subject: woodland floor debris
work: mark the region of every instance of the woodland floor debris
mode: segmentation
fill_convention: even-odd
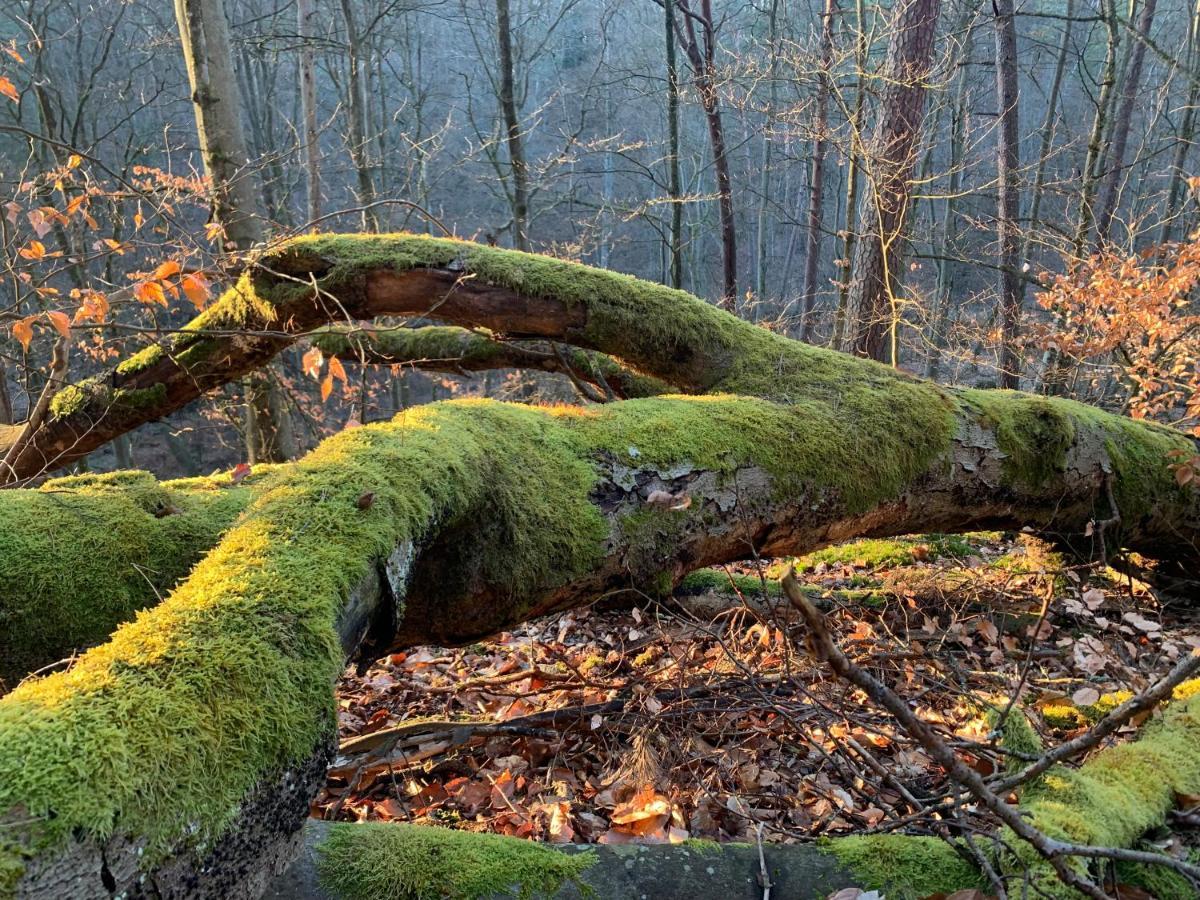
[[[342,820],[428,823],[552,841],[617,843],[695,838],[754,841],[758,824],[768,842],[886,831],[901,821],[916,832],[994,830],[987,814],[968,805],[954,822],[916,812],[950,787],[940,769],[882,714],[792,648],[787,617],[770,611],[775,579],[792,561],[770,561],[705,572],[691,587],[735,597],[734,607],[715,617],[695,618],[686,600],[645,610],[595,609],[534,623],[486,642],[454,650],[424,647],[383,660],[361,676],[344,675],[338,696],[342,740],[410,723],[419,740],[383,756],[352,756],[335,768],[313,814]],[[797,563],[806,588],[825,605],[842,647],[913,703],[981,773],[992,774],[1032,756],[1037,743],[998,740],[985,713],[988,699],[1007,698],[1030,664],[1020,702],[1045,744],[1059,743],[1200,644],[1200,618],[1156,606],[1142,585],[1115,573],[1069,566],[1046,545],[1030,538],[992,533],[949,539],[927,536],[895,541],[865,541],[821,552]],[[1185,829],[1150,836],[1158,848],[1183,855],[1193,836]],[[445,724],[463,720],[482,723],[478,732]],[[1119,733],[1118,742],[1136,733],[1145,716]],[[1053,596],[1045,619],[1038,617],[1046,596]]]

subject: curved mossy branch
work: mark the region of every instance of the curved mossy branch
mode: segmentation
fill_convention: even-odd
[[[107,639],[117,623],[131,619],[138,610],[156,604],[216,542],[250,500],[250,486],[262,479],[263,466],[237,487],[227,475],[159,482],[146,472],[75,476],[48,481],[38,490],[0,491],[0,693],[15,686],[26,674]]]
[[[481,332],[455,326],[391,327],[362,328],[340,325],[323,329],[309,336],[310,342],[328,356],[369,365],[405,366],[423,370],[459,373],[511,368],[542,371],[567,375],[592,385],[604,395],[610,393],[618,399],[659,395],[670,391],[669,386],[654,378],[641,375],[618,364],[603,354],[570,348],[557,352],[548,344],[502,341]]]
[[[1037,427],[1022,421],[1030,399],[1000,394],[979,402],[913,383],[908,407],[880,428],[881,413],[906,395],[865,391],[842,402],[781,403],[725,395],[628,400],[590,408],[534,408],[484,401],[441,402],[336,435],[302,460],[271,473],[237,523],[162,604],[142,614],[64,672],[22,685],[0,701],[0,873],[26,897],[56,896],[105,870],[119,889],[134,892],[148,873],[163,896],[240,896],[245,878],[261,874],[260,857],[286,856],[322,774],[334,723],[331,685],[365,635],[372,648],[474,639],[539,615],[592,602],[601,593],[632,587],[668,589],[691,569],[748,555],[801,553],[848,536],[1026,526],[1079,533],[1096,514],[1097,490],[1117,461],[1105,447],[1129,430],[1139,439],[1172,440],[1092,411],[1080,412],[1054,466],[1022,457],[1023,439],[1056,431],[1035,415]],[[1172,539],[1158,513],[1128,517],[1131,542],[1162,547]],[[1167,503],[1153,480],[1140,482],[1146,503]]]

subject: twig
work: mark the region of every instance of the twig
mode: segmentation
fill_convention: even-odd
[[[1096,900],[1111,900],[1101,888],[1071,868],[1066,857],[1070,855],[1070,847],[1038,830],[1022,817],[1019,811],[991,790],[980,775],[965,764],[928,725],[911,710],[906,702],[873,676],[850,661],[829,634],[822,615],[804,594],[792,571],[783,578],[783,588],[789,600],[803,616],[811,632],[811,645],[818,659],[827,663],[835,674],[861,689],[873,700],[893,715],[899,723],[954,780],[964,787],[985,807],[1048,862],[1063,883]]]

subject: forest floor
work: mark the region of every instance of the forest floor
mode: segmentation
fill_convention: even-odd
[[[465,648],[422,647],[381,660],[360,676],[348,670],[338,689],[342,751],[312,812],[320,818],[425,822],[560,842],[676,841],[686,839],[797,841],[817,836],[907,827],[920,831],[991,827],[983,814],[968,806],[950,823],[923,809],[951,787],[941,770],[862,695],[836,681],[804,650],[800,627],[779,595],[778,580],[793,560],[772,560],[700,573],[686,580],[676,603],[570,612]],[[1024,536],[992,534],[856,542],[795,561],[801,581],[828,611],[826,617],[845,652],[900,693],[983,774],[1005,767],[1005,752],[983,713],[990,704],[1003,710],[1014,696],[1047,746],[1073,736],[1122,698],[1112,692],[1142,689],[1200,643],[1200,614],[1161,606],[1147,587],[1109,570],[1069,566],[1046,545]],[[1163,847],[1192,838],[1179,829],[1156,836]],[[1036,748],[1007,745],[1016,759],[1034,759]],[[1136,733],[1136,720],[1116,740]]]

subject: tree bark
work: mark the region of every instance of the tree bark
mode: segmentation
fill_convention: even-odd
[[[1130,58],[1122,89],[1117,115],[1114,121],[1107,170],[1103,181],[1099,214],[1097,218],[1097,244],[1104,245],[1110,241],[1112,223],[1119,205],[1121,180],[1125,170],[1126,149],[1135,105],[1138,101],[1146,47],[1145,40],[1149,38],[1156,10],[1157,0],[1143,0],[1137,26],[1137,33],[1131,36]]]
[[[316,222],[321,216],[320,152],[314,65],[314,53],[312,43],[314,39],[313,24],[315,13],[313,0],[297,0],[297,19],[299,44],[297,64],[300,84],[300,96],[303,126],[303,145],[302,152],[306,175],[306,203],[305,216],[308,222]]]
[[[718,306],[729,311],[736,309],[738,295],[737,256],[737,236],[732,194],[732,183],[721,108],[716,60],[716,33],[711,0],[700,0],[699,12],[692,9],[689,0],[674,0],[682,16],[682,29],[678,30],[693,73],[693,80],[698,92],[708,128],[718,195],[722,253],[722,293]],[[700,22],[699,38],[696,29],[697,18]]]
[[[663,0],[665,19],[664,30],[667,74],[668,174],[668,194],[671,205],[669,252],[670,286],[682,290],[683,282],[682,235],[682,221],[683,207],[680,162],[680,131],[679,114],[680,96],[675,29],[674,0]]]
[[[811,332],[813,310],[816,298],[821,248],[825,177],[825,166],[828,143],[828,106],[833,88],[831,70],[833,59],[833,17],[838,8],[836,0],[825,0],[821,29],[820,58],[820,72],[812,149],[812,171],[806,231],[804,283],[802,288],[800,340],[808,340]]]
[[[898,9],[890,43],[885,86],[880,106],[879,120],[868,154],[868,193],[858,217],[866,231],[856,242],[842,349],[877,360],[888,358],[897,363],[896,329],[902,258],[901,247],[907,223],[910,185],[925,107],[925,89],[942,0],[904,0]]]
[[[504,121],[511,180],[510,195],[513,243],[515,248],[522,251],[529,251],[529,194],[528,171],[521,124],[517,107],[514,66],[513,40],[509,0],[496,0],[497,40],[499,50],[500,88],[499,100]]]
[[[1022,356],[1017,347],[1025,283],[1021,273],[1019,222],[1020,208],[1020,161],[1019,100],[1017,63],[1017,39],[1013,0],[995,0],[995,69],[1000,126],[998,141],[998,197],[997,238],[999,254],[999,319],[1001,326],[1001,345],[999,357],[999,386],[1006,389],[1016,389],[1020,387]]]
[[[242,105],[234,73],[231,41],[223,0],[174,0],[192,96],[200,148],[213,196],[212,218],[223,227],[227,248],[243,252],[265,241],[266,231],[261,192],[248,158],[241,114]],[[265,424],[263,429],[247,430],[247,449],[249,457],[278,462],[295,455],[295,446],[286,442],[292,431],[276,381],[268,376],[266,385],[247,383],[247,418]],[[254,443],[258,431],[267,436],[267,440]]]

